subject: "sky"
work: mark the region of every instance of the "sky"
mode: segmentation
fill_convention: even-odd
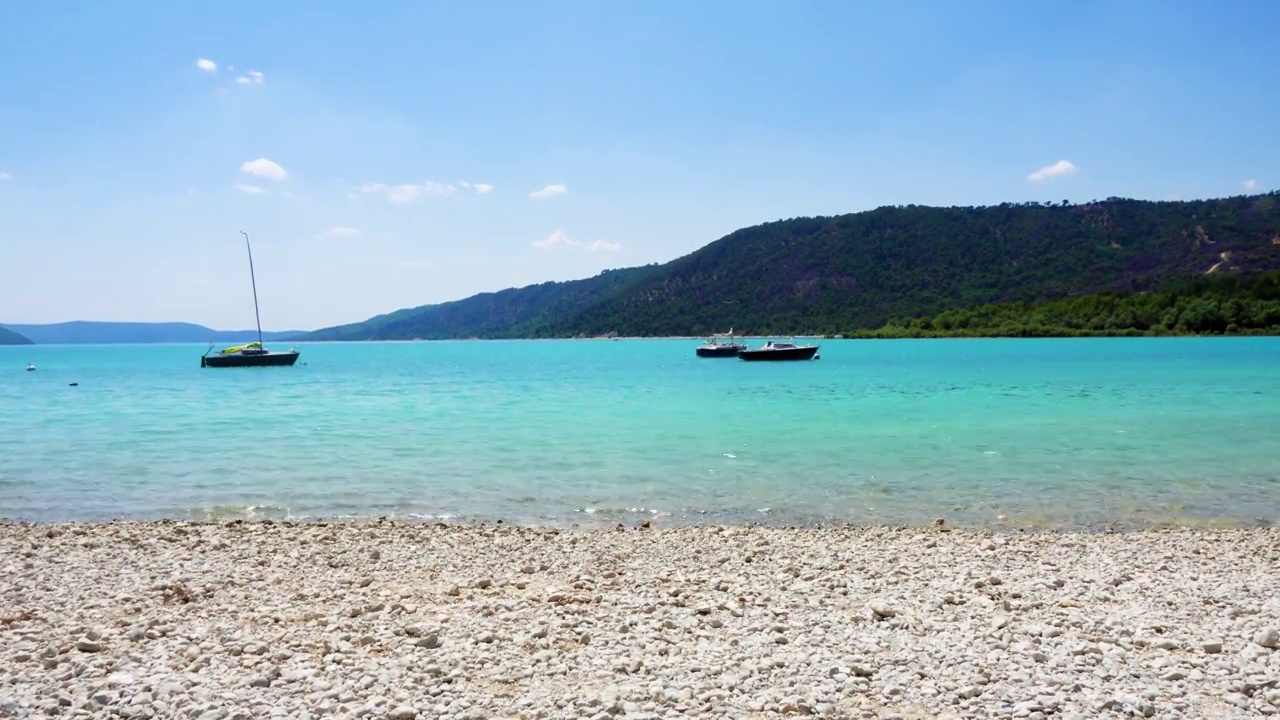
[[[677,258],[739,228],[790,217],[843,214],[889,205],[961,205],[1131,197],[1156,200],[1230,196],[1280,188],[1280,98],[1273,73],[1280,4],[1273,1],[1085,0],[1031,3],[1016,0],[768,2],[761,0],[582,0],[352,3],[323,0],[93,3],[0,3],[0,322],[189,321],[227,330],[253,327],[253,306],[242,230],[251,235],[264,329],[311,329],[484,292]]]

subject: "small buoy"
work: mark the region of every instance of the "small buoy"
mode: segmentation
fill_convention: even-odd
[[[35,371],[37,369],[35,365],[29,362],[26,368],[26,371],[29,372]]]
[[[820,360],[822,356],[815,354],[814,358],[812,359],[816,360]]]

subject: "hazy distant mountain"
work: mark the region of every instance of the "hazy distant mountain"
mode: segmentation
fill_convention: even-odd
[[[0,327],[0,345],[28,345],[33,342],[28,338],[4,327]]]
[[[256,330],[221,331],[190,323],[146,323],[74,321],[54,324],[6,324],[1,326],[37,344],[130,344],[153,343],[225,343],[248,342],[256,339]],[[263,332],[264,341],[285,340],[303,335],[302,331]]]

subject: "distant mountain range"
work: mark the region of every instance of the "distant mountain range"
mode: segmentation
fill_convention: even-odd
[[[54,324],[0,324],[0,344],[4,344],[5,330],[9,334],[36,344],[136,344],[163,343],[232,343],[256,340],[256,330],[219,331],[193,323],[147,323],[74,321]],[[297,338],[305,333],[301,331],[263,332],[264,341],[281,341]]]
[[[303,336],[307,340],[377,340],[602,336],[687,336],[734,330],[741,334],[772,335],[853,333],[883,326],[893,318],[918,318],[995,303],[1035,303],[1098,293],[1133,293],[1164,288],[1171,282],[1212,274],[1249,277],[1280,269],[1280,193],[1194,201],[1156,202],[1114,198],[1082,204],[1012,203],[986,207],[891,206],[849,215],[777,221],[739,230],[693,253],[665,264],[611,271],[590,278],[480,294],[462,300],[401,310],[353,324],[322,329]]]
[[[0,345],[28,345],[33,342],[28,338],[4,327],[0,327]]]

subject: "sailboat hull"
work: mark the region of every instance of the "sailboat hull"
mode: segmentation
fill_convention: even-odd
[[[277,352],[273,351],[247,354],[237,353],[224,355],[216,354],[201,356],[201,367],[262,367],[291,366],[295,364],[300,353],[294,350]]]
[[[738,356],[739,352],[746,349],[746,345],[734,344],[720,344],[712,345],[708,344],[696,348],[696,353],[697,357],[710,358],[721,358],[734,357]]]

